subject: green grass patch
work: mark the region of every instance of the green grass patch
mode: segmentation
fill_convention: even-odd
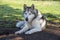
[[[48,21],[60,20],[60,2],[58,1],[38,1],[26,0],[22,1],[24,0],[0,0],[0,20],[9,20],[7,21],[11,20],[10,21],[23,20],[24,19],[23,16],[23,5],[26,4],[29,6],[31,6],[31,4],[34,4],[37,9],[44,15],[46,16],[46,18]],[[60,21],[59,21],[59,22],[60,22]]]

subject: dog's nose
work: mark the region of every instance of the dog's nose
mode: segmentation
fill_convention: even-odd
[[[28,21],[28,17],[26,17],[25,20]]]

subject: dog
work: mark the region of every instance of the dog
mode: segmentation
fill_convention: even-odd
[[[24,21],[21,21],[17,22],[16,27],[20,27],[22,29],[20,30],[15,32],[15,34],[19,34],[23,33],[28,34],[32,34],[36,32],[39,32],[45,29],[46,27],[45,28],[46,24],[46,18],[38,11],[39,10],[35,8],[34,4],[33,3],[30,7],[25,4],[24,5],[24,12],[23,10]]]

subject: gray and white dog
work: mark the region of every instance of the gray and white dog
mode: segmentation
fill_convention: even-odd
[[[24,32],[26,34],[31,34],[37,32],[39,32],[45,29],[46,27],[45,28],[46,23],[46,19],[45,18],[34,6],[34,4],[31,5],[31,7],[28,7],[25,3],[24,6],[24,12],[23,10],[24,17],[24,21],[21,21],[17,22],[16,27],[20,27],[22,29],[20,30],[15,32],[15,34],[20,34]]]

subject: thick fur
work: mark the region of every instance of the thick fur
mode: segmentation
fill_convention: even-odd
[[[39,13],[37,9],[35,9],[34,5],[32,4],[32,6],[31,7],[27,7],[26,4],[24,4],[24,12],[23,13],[24,13],[24,17],[25,18],[24,21],[20,21],[16,24],[16,27],[20,27],[22,29],[18,31],[15,32],[15,34],[21,34],[21,33],[25,32],[25,34],[30,34],[41,31],[45,29],[46,21],[45,17],[40,12]],[[30,29],[30,30],[29,30]],[[28,30],[29,30],[29,31]]]

